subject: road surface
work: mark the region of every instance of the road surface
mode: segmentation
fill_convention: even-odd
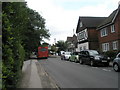
[[[92,67],[88,65],[81,65],[78,63],[71,62],[62,60],[60,60],[60,57],[56,58],[40,59],[38,60],[47,73],[52,77],[60,88],[118,88],[118,74],[120,74],[116,72],[111,68],[113,67],[102,67],[104,66],[96,67]]]

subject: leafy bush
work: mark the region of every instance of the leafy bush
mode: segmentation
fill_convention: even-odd
[[[14,62],[12,50],[10,49],[8,45],[4,45],[6,46],[3,46],[3,54],[4,52],[3,58],[4,60],[2,64],[2,69],[3,77],[2,75],[3,81],[3,88],[6,87],[12,87],[11,84],[13,85],[13,82],[12,84],[14,77],[13,66]]]
[[[111,61],[112,60],[116,57],[117,52],[112,51],[108,51],[104,53],[106,56],[110,57]]]
[[[3,81],[3,88],[7,88],[10,87],[8,88],[15,87],[16,87],[18,81],[21,74],[21,69],[23,65],[23,62],[25,58],[25,53],[24,49],[22,45],[18,43],[18,45],[16,42],[16,47],[17,49],[15,53],[14,50],[13,50],[7,45],[4,46],[3,44],[3,62],[2,69],[3,77],[2,75]]]
[[[2,38],[2,59],[2,81],[3,79],[2,85],[4,89],[11,88],[15,88],[19,79],[19,78],[21,74],[21,70],[23,65],[23,61],[28,58],[31,52],[38,47],[39,43],[39,42],[43,40],[43,38],[49,38],[50,36],[49,32],[47,31],[50,31],[45,28],[45,19],[35,11],[27,7],[27,6],[25,2],[3,2],[2,5],[2,35],[3,33]]]

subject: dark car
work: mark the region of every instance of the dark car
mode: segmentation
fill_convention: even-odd
[[[106,56],[100,54],[95,50],[84,50],[80,52],[79,56],[79,60],[80,64],[86,63],[84,64],[91,64],[89,65],[93,66],[100,64],[103,64],[107,66],[109,66],[110,58]]]
[[[120,71],[120,52],[119,52],[116,57],[113,61],[113,68],[116,72]]]

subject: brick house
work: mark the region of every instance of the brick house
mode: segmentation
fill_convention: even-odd
[[[71,51],[70,52],[73,50],[72,43],[72,37],[67,37],[67,40],[66,40],[69,45],[67,49],[67,51]]]
[[[68,50],[66,50],[72,52],[76,51],[77,39],[77,37],[74,33],[73,37],[67,37],[67,42],[69,43]]]
[[[118,8],[111,13],[98,27],[98,29],[97,27],[98,32],[99,46],[100,52],[112,51],[116,51],[116,52],[120,51],[120,6],[119,4]]]
[[[106,17],[79,17],[79,18],[76,30],[77,36],[78,45],[77,46],[77,51],[80,51],[85,49],[89,49],[98,50],[99,46],[98,39],[98,34],[97,30],[96,30],[98,25],[104,20],[105,20]]]

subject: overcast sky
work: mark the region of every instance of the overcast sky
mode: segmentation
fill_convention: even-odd
[[[118,4],[119,0],[24,0],[28,2],[27,3],[28,7],[34,10],[35,10],[46,19],[46,28],[49,29],[51,35],[50,40],[51,41],[46,41],[51,44],[52,44],[56,41],[54,41],[55,37],[57,42],[59,40],[64,40],[64,42],[67,38],[67,36],[73,36],[73,28],[75,33],[78,21],[79,16],[89,16],[106,17],[110,15],[114,10],[118,8]]]

